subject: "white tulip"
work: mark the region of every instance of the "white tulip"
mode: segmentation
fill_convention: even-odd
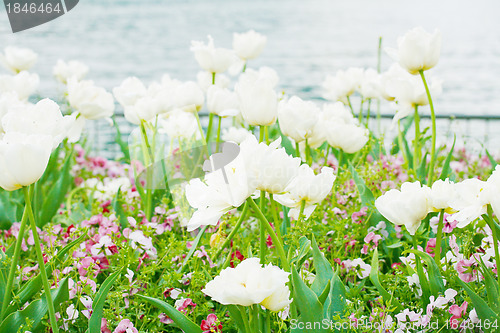
[[[161,109],[160,109],[158,100],[153,97],[149,95],[140,98],[132,105],[124,107],[124,115],[127,121],[131,123],[136,125],[140,125],[142,121],[149,122],[155,119],[158,114],[160,114]]]
[[[362,149],[368,141],[369,137],[369,130],[354,123],[346,123],[342,118],[338,118],[334,119],[330,119],[326,125],[328,129],[326,136],[327,141],[329,145],[335,148],[339,148],[348,153],[354,153]]]
[[[245,60],[257,58],[261,53],[265,46],[267,41],[267,37],[254,31],[255,30],[251,30],[245,33],[233,33],[233,48],[237,56]]]
[[[456,195],[455,183],[449,181],[449,179],[443,180],[439,180],[434,183],[431,188],[431,206],[433,211],[439,211],[443,209],[449,214],[455,211],[450,207],[450,203]]]
[[[452,215],[452,219],[458,221],[457,227],[462,228],[466,226],[487,212],[487,207],[488,201],[483,192],[487,186],[486,182],[485,182],[475,178],[471,179],[467,179],[455,184],[455,194],[450,201],[450,207],[459,212]]]
[[[234,62],[235,56],[232,50],[227,49],[223,48],[216,48],[212,37],[208,35],[208,44],[198,41],[192,41],[190,50],[194,53],[195,58],[200,66],[205,70],[210,73],[221,73],[227,70],[231,65]]]
[[[405,225],[408,231],[411,235],[415,235],[416,232],[422,221],[427,215],[430,209],[431,191],[427,186],[421,186],[420,182],[417,181],[412,183],[406,182],[401,185],[401,190],[393,189],[390,190],[375,200],[375,205],[379,212],[392,223],[396,225]]]
[[[336,76],[328,75],[323,83],[324,94],[323,97],[328,100],[335,101],[340,101],[345,104],[349,104],[347,98],[360,88],[361,82],[363,81],[364,71],[362,68],[350,68],[345,71],[341,70],[337,71]]]
[[[34,65],[38,58],[37,54],[30,49],[26,48],[22,48],[10,46],[5,48],[4,53],[0,55],[0,60],[5,67],[15,73],[18,73],[22,71],[26,71],[30,69]]]
[[[37,89],[39,85],[39,76],[36,74],[31,74],[25,71],[19,73],[14,75],[0,75],[0,93],[9,92],[14,92],[18,95],[19,99],[24,101],[28,99]]]
[[[292,208],[289,212],[289,216],[298,219],[302,203],[305,202],[304,215],[307,220],[314,210],[317,204],[324,200],[325,198],[331,190],[336,177],[333,173],[333,169],[328,167],[323,167],[320,174],[315,175],[313,169],[304,163],[299,169],[297,174],[286,188],[284,194],[276,195],[274,197],[276,201],[288,207]]]
[[[380,84],[381,76],[376,70],[372,69],[368,69],[364,71],[362,79],[358,91],[364,100],[369,99],[380,98]]]
[[[59,105],[50,99],[43,99],[35,105],[26,103],[13,108],[1,119],[3,129],[6,133],[13,132],[23,133],[27,135],[33,134],[42,135],[50,135],[53,139],[53,150],[57,147],[67,135],[67,131],[75,120],[75,117],[67,116],[62,115]]]
[[[244,141],[249,137],[254,136],[251,132],[244,128],[229,127],[231,128],[224,129],[222,135],[222,137],[223,141],[228,142],[233,142],[239,144],[240,144]]]
[[[112,116],[115,108],[113,96],[103,88],[94,86],[93,81],[78,81],[74,78],[70,78],[68,81],[68,96],[67,96],[69,104],[82,116],[86,119],[91,120],[104,118],[108,118]]]
[[[190,220],[182,223],[186,226],[188,231],[192,231],[202,225],[216,225],[219,220],[226,212],[235,207],[239,207],[252,193],[248,185],[248,179],[246,173],[244,160],[239,156],[224,167],[225,177],[221,170],[216,170],[206,175],[203,181],[197,178],[192,180],[186,185],[185,194],[190,206],[196,209]]]
[[[234,116],[239,114],[238,106],[238,96],[233,91],[213,85],[207,89],[207,107],[210,112],[219,116],[223,117],[230,116]]]
[[[441,48],[441,33],[439,30],[435,30],[433,34],[428,33],[421,27],[416,27],[408,32],[402,37],[398,38],[398,49],[388,48],[385,50],[393,59],[399,62],[399,64],[411,74],[418,74],[419,71],[424,71],[433,68],[439,60]]]
[[[395,98],[397,105],[397,111],[393,119],[393,127],[401,119],[409,115],[414,113],[416,106],[424,106],[429,104],[429,103],[425,87],[419,77],[412,76],[407,74],[405,77],[401,77],[393,80],[387,84],[387,93]],[[442,91],[442,81],[430,78],[430,82],[429,89],[432,96],[438,96]]]
[[[24,186],[28,186],[36,182],[43,174],[47,166],[52,151],[53,143],[53,138],[49,135],[28,135],[23,133],[11,132],[5,134],[0,141],[0,187],[8,191],[12,191],[20,188]]]
[[[486,202],[490,204],[496,216],[499,217],[500,215],[500,165],[497,165],[491,176],[487,179],[485,188],[482,194],[482,199]]]
[[[62,83],[66,84],[69,79],[73,77],[78,81],[83,79],[87,74],[89,70],[88,66],[81,62],[80,61],[72,60],[65,62],[63,60],[59,59],[53,69],[53,75]]]
[[[273,142],[268,146],[264,143],[258,143],[256,138],[253,136],[247,138],[240,146],[240,154],[245,161],[245,166],[248,179],[248,183],[252,193],[256,190],[259,190],[274,194],[279,194],[283,192],[297,174],[301,163],[300,158],[295,158],[287,154],[284,148],[279,148],[280,143],[280,139]]]
[[[197,120],[193,113],[184,111],[180,109],[177,109],[167,114],[165,118],[160,118],[159,123],[160,131],[164,131],[170,138],[197,139],[195,140],[201,139],[201,135],[198,127]]]
[[[197,110],[201,109],[204,103],[205,98],[203,91],[198,84],[192,81],[188,81],[178,84],[173,93],[174,99],[174,103],[176,107],[181,108],[192,109],[193,107]]]
[[[296,96],[294,96],[288,100],[283,100],[279,102],[278,109],[278,118],[281,131],[283,134],[291,138],[296,142],[301,142],[311,137],[313,132],[314,127],[318,120],[320,111],[316,104],[310,101],[304,101]]]
[[[140,79],[136,77],[128,77],[122,82],[120,86],[113,88],[113,94],[117,101],[124,107],[132,106],[136,103],[138,99],[145,96],[147,92],[147,89]]]
[[[394,101],[395,97],[393,94],[394,92],[390,89],[392,85],[392,82],[401,79],[407,79],[408,73],[397,63],[393,63],[388,70],[381,74],[380,79],[380,96],[388,101]]]
[[[227,268],[221,271],[219,275],[209,282],[202,291],[216,301],[222,304],[227,305],[232,304],[246,306],[250,306],[254,304],[260,304],[272,311],[280,311],[291,303],[290,296],[290,292],[286,284],[289,280],[289,273],[288,273],[273,265],[261,266],[258,258],[248,258],[234,268]]]
[[[0,94],[0,134],[3,132],[2,119],[11,109],[15,109],[30,103],[19,100],[17,93],[13,92],[7,92],[5,93]]]
[[[256,126],[267,126],[272,125],[276,122],[278,105],[278,96],[274,89],[277,82],[277,76],[274,71],[262,70],[258,72],[249,70],[241,75],[237,84],[236,83],[235,91],[238,96],[241,115],[248,124]]]

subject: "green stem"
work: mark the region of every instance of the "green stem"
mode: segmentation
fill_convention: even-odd
[[[348,104],[349,107],[353,116],[354,116],[354,112],[351,101],[350,102],[350,98],[349,96],[345,97],[347,98]]]
[[[372,100],[371,98],[369,99],[368,100],[367,114],[366,119],[366,128],[370,127],[369,126],[369,123],[371,107]]]
[[[215,85],[216,74],[214,71],[212,74],[212,85]]]
[[[251,324],[253,327],[253,332],[260,332],[259,307],[259,305],[258,304],[254,304],[250,307],[251,311]]]
[[[238,231],[245,217],[248,210],[248,204],[249,203],[245,202],[243,209],[239,218],[236,223],[236,224],[222,245],[212,258],[212,261],[215,261],[220,255],[223,249],[228,246],[231,241]]]
[[[268,132],[269,126],[265,126],[264,130],[265,132],[265,140],[267,145],[269,145],[270,142],[269,137],[269,130]]]
[[[57,322],[55,315],[55,310],[53,302],[51,293],[44,261],[35,220],[31,206],[31,201],[28,188],[24,187],[23,189],[26,205],[26,209],[30,222],[34,240],[35,250],[37,257],[38,265],[40,270],[43,286],[45,291],[45,295],[48,307],[50,323],[53,333],[59,333],[58,329]]]
[[[220,139],[221,133],[221,129],[222,117],[218,116],[218,125],[216,141],[216,151],[220,150],[219,149]]]
[[[265,227],[265,223],[262,219],[260,225],[260,255],[260,262],[261,264],[265,264],[265,257],[267,248],[266,239]],[[265,194],[264,190],[260,192],[259,210],[263,213],[264,208]]]
[[[276,202],[273,198],[273,194],[270,194],[270,199],[271,209],[274,221],[275,229],[277,236],[281,243],[283,243],[283,241],[281,233],[281,221],[278,217],[278,214],[276,210]]]
[[[494,244],[493,245],[495,253],[495,258],[497,270],[497,278],[498,284],[500,287],[500,271],[499,273],[500,267],[500,255],[499,251],[500,251],[498,244],[498,237],[495,224],[493,217],[493,214],[492,209],[490,204],[489,203],[487,207],[488,219],[485,219],[487,223],[491,230]]]
[[[365,100],[361,99],[360,108],[359,115],[358,113],[358,118],[359,124],[362,124],[362,114],[364,101]]]
[[[302,219],[304,213],[306,202],[307,201],[303,200],[301,202],[300,211],[297,219],[297,223],[299,223]]]
[[[19,261],[21,251],[21,247],[26,227],[26,223],[28,218],[27,208],[26,205],[23,213],[20,227],[15,246],[9,273],[3,301],[1,311],[0,321],[4,319],[7,308],[11,300],[12,296],[13,283]]]
[[[328,163],[328,157],[330,146],[327,144],[325,151],[324,159],[324,163],[323,166],[326,166]]]
[[[295,144],[295,149],[296,157],[301,158],[300,153],[299,143],[297,141]]]
[[[405,147],[403,141],[403,136],[400,125],[400,120],[398,120],[398,144],[401,152],[403,156],[405,162],[404,166],[409,166],[409,162]]]
[[[415,133],[414,150],[413,163],[413,167],[416,174],[419,165],[420,155],[420,118],[418,112],[418,105],[415,105],[414,119],[415,125]]]
[[[437,129],[436,131],[436,117],[432,99],[428,85],[426,81],[425,76],[423,70],[420,70],[419,72],[425,87],[426,92],[429,102],[431,112],[432,126],[432,139],[431,154],[431,158],[429,167],[428,180],[427,184],[433,184],[435,158],[436,144]]]
[[[215,114],[211,113],[209,115],[209,121],[207,129],[206,140],[207,144],[208,143],[210,142],[210,138],[213,124],[213,119],[214,115]]]
[[[443,228],[444,222],[443,224],[444,216],[444,209],[441,209],[440,214],[436,238],[436,242],[434,252],[435,256],[434,256],[436,264],[440,267],[441,267],[441,245]]]
[[[283,246],[277,237],[275,232],[253,199],[250,197],[248,201],[257,214],[259,219],[263,222],[267,230],[270,235],[276,250],[282,262],[283,268],[284,266],[285,271],[290,272],[290,267],[288,262],[284,251]]]
[[[142,137],[144,144],[146,148],[146,152],[144,152],[145,165],[146,169],[146,196],[145,211],[146,219],[150,222],[153,213],[152,202],[153,193],[152,188],[154,165],[154,152],[151,147],[149,143],[145,126],[145,122],[141,121],[140,127],[141,129]]]
[[[308,139],[306,139],[305,142],[305,155],[306,163],[309,165],[311,165],[310,159],[311,159],[309,146],[308,143]]]
[[[240,305],[236,305],[241,315],[243,323],[244,323],[245,333],[253,333],[251,328],[249,319],[247,315],[245,307],[244,307]]]
[[[265,126],[260,126],[259,133],[259,143],[263,142],[265,138]]]
[[[204,134],[204,133],[199,116],[197,111],[195,109],[194,113],[197,121],[198,127],[203,143],[206,144],[206,140]]]

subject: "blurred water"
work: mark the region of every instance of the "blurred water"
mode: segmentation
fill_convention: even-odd
[[[375,67],[378,39],[382,35],[384,46],[395,46],[397,37],[415,26],[421,25],[428,30],[441,29],[443,36],[442,54],[439,65],[430,72],[444,80],[443,94],[435,100],[437,113],[500,114],[500,21],[498,17],[500,2],[493,0],[485,0],[480,2],[444,0],[439,2],[428,0],[413,2],[393,0],[369,1],[296,0],[278,1],[259,0],[247,1],[240,0],[182,1],[149,0],[123,1],[82,0],[71,12],[50,23],[12,35],[4,8],[0,14],[0,32],[2,44],[30,47],[40,54],[39,60],[33,71],[40,74],[42,82],[40,92],[44,96],[59,97],[63,88],[55,82],[51,74],[52,68],[58,58],[81,60],[90,66],[89,78],[108,89],[118,85],[126,76],[135,75],[147,82],[158,79],[165,73],[182,80],[194,79],[199,69],[189,49],[191,40],[205,40],[207,34],[212,34],[218,46],[231,47],[232,33],[253,29],[268,36],[268,43],[261,57],[250,63],[250,67],[271,66],[280,74],[280,89],[304,98],[319,98],[321,94],[321,83],[327,73],[351,66]],[[393,61],[384,54],[381,68],[386,69]]]

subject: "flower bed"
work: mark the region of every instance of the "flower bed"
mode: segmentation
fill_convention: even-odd
[[[193,41],[192,50],[203,71],[196,82],[180,82],[167,76],[147,87],[138,78],[128,78],[112,92],[124,110],[125,118],[138,127],[126,141],[117,129],[116,140],[124,152],[121,161],[111,161],[88,153],[81,135],[86,122],[113,115],[113,95],[83,79],[88,70],[81,62],[58,62],[53,73],[68,88],[64,104],[45,99],[35,104],[27,103],[29,83],[37,85],[36,75],[25,72],[37,57],[23,49],[6,49],[6,63],[15,73],[0,80],[24,83],[5,86],[0,97],[0,166],[1,280],[1,331],[40,332],[48,331],[91,332],[331,332],[497,331],[499,311],[497,264],[499,257],[497,216],[500,212],[497,162],[487,150],[476,155],[452,145],[437,147],[433,95],[440,92],[439,80],[426,81],[426,72],[437,64],[440,48],[440,33],[429,34],[418,27],[399,40],[398,50],[388,51],[400,63],[384,73],[354,68],[327,77],[324,83],[326,103],[321,110],[317,103],[277,94],[278,75],[270,68],[250,69],[246,65],[262,51],[267,38],[257,33],[235,34],[233,50],[216,48],[211,37],[208,44]],[[369,117],[362,117],[379,98],[391,101],[397,109],[393,123],[400,131],[390,148],[370,131]],[[431,129],[420,129],[419,114],[428,104],[433,118]],[[208,128],[203,130],[197,113],[205,106],[210,113]],[[227,70],[239,74],[234,90],[228,89]],[[353,103],[360,101],[360,113],[354,112]]]

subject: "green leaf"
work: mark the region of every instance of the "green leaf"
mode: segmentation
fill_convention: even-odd
[[[112,286],[115,282],[121,275],[121,269],[108,276],[100,287],[96,295],[92,305],[93,308],[93,312],[89,320],[89,324],[88,329],[89,333],[101,333],[101,322],[103,314],[103,310],[107,295]]]
[[[48,311],[48,306],[44,293],[40,299],[29,304],[25,309],[18,311],[12,313],[4,319],[0,326],[0,333],[11,333],[16,332],[20,329],[22,325],[25,325],[28,319],[32,325],[31,332],[41,332],[42,328],[42,320]],[[62,303],[65,302],[69,299],[68,278],[64,278],[59,284],[58,288],[50,290],[52,297],[55,309],[57,311]]]
[[[245,332],[246,330],[245,323],[244,325],[244,320],[241,315],[240,310],[239,312],[238,306],[234,305],[228,305],[227,307],[231,317],[236,323],[237,326],[241,332]]]
[[[331,265],[325,257],[323,253],[320,251],[315,239],[313,235],[312,241],[312,245],[313,261],[316,273],[314,281],[311,287],[318,297],[323,292],[330,283],[330,282],[333,277],[333,270]]]
[[[441,174],[439,178],[439,179],[444,180],[447,178],[451,170],[450,165],[451,160],[453,153],[456,141],[456,135],[454,135],[454,140],[451,148],[445,160]]]
[[[196,250],[201,239],[205,233],[205,232],[208,227],[208,224],[200,229],[190,249],[181,266],[178,270],[178,273],[181,273],[188,262],[193,255]]]
[[[0,190],[0,229],[5,230],[9,229],[12,225],[12,223],[18,221],[17,216],[18,204],[11,199],[11,192]]]
[[[398,300],[392,297],[382,285],[379,279],[378,272],[379,274],[379,264],[378,249],[375,249],[373,255],[371,263],[371,270],[369,276],[370,280],[379,292],[385,301],[389,304],[394,304],[399,312],[402,308],[402,307]]]
[[[413,123],[414,119],[414,117],[407,117],[403,126],[402,136],[405,137],[409,129]],[[397,135],[396,137],[393,141],[392,146],[391,152],[390,150],[391,155],[396,155],[400,150],[398,139]]]
[[[147,301],[153,305],[157,308],[166,313],[179,327],[179,328],[185,332],[194,333],[202,333],[200,326],[194,323],[181,312],[169,304],[165,302],[158,299],[141,295],[135,295],[140,298]]]
[[[345,287],[338,275],[336,271],[330,283],[331,286],[329,295],[324,304],[324,317],[330,320],[338,315],[342,316],[343,315],[346,303],[346,292]]]
[[[112,202],[112,206],[115,213],[118,218],[120,225],[122,229],[127,227],[128,223],[127,216],[123,208],[121,198],[120,200],[121,192],[121,188],[120,186],[117,193]]]
[[[71,170],[73,162],[73,155],[72,150],[67,156],[62,169],[58,174],[58,178],[56,182],[51,187],[47,195],[43,195],[43,199],[41,203],[41,209],[38,222],[37,222],[39,227],[41,227],[45,224],[51,221],[51,220],[64,201],[65,195],[67,194],[70,187],[73,182],[71,174]]]
[[[497,165],[497,162],[496,161],[492,156],[486,148],[485,151],[489,159],[491,164],[492,164],[492,170],[496,170],[495,169]]]
[[[491,322],[500,319],[497,315],[488,305],[485,300],[474,292],[468,285],[458,278],[457,277],[457,282],[463,287],[471,299],[475,309],[479,318],[484,321],[488,320]]]
[[[485,279],[485,285],[487,293],[488,301],[489,305],[496,313],[500,315],[499,292],[498,288],[499,288],[497,281],[494,278],[490,271],[485,265],[481,257],[480,258],[480,264],[482,269],[482,273]]]
[[[315,293],[305,284],[297,272],[295,268],[292,268],[292,281],[294,297],[294,301],[300,313],[300,321],[307,323],[321,322],[323,319],[323,307]],[[326,330],[317,330],[314,332],[329,332]]]
[[[445,290],[444,285],[443,279],[441,275],[438,267],[434,259],[427,253],[417,250],[411,249],[406,252],[414,253],[417,256],[424,260],[427,265],[427,269],[429,280],[430,293],[436,297]],[[424,288],[424,284],[422,282],[422,288]],[[422,278],[419,276],[420,280]]]
[[[302,236],[299,240],[299,247],[298,254],[292,259],[290,263],[295,265],[299,270],[305,260],[309,257],[309,253],[311,252],[311,242],[306,236]]]
[[[119,144],[120,149],[124,156],[124,162],[128,163],[129,165],[130,161],[130,154],[128,144],[122,138],[122,134],[121,132],[115,116],[112,117],[114,127],[116,131],[115,136],[115,142]]]
[[[6,315],[18,310],[19,306],[23,305],[27,302],[36,294],[43,288],[42,279],[40,273],[38,275],[27,282],[16,295],[17,302],[10,304],[6,311]],[[85,239],[86,235],[84,234],[77,239],[67,244],[62,250],[58,251],[57,255],[49,262],[45,264],[46,274],[50,277],[52,273],[53,269],[58,267],[64,262],[64,258],[67,253],[75,246],[81,243]]]

